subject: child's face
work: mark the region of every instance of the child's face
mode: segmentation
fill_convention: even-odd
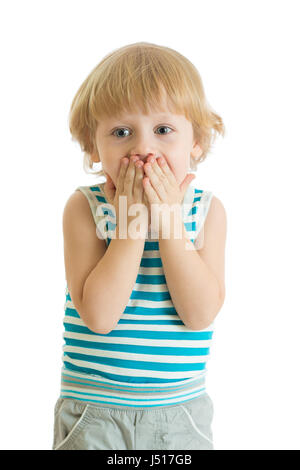
[[[190,157],[197,158],[202,154],[202,150],[198,144],[193,138],[193,130],[191,122],[187,120],[184,115],[172,114],[166,107],[160,112],[151,112],[148,116],[141,113],[135,114],[123,114],[113,118],[102,119],[98,126],[95,137],[99,159],[97,155],[93,155],[94,161],[101,161],[103,170],[108,173],[116,186],[119,171],[122,158],[137,155],[145,164],[148,160],[149,154],[153,153],[155,158],[163,156],[172,170],[179,185],[181,184],[186,175],[189,171]]]

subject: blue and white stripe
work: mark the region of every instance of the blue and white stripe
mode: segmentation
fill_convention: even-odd
[[[147,238],[145,242],[144,250],[136,282],[127,305],[115,329],[108,334],[97,334],[88,329],[75,309],[67,285],[65,302],[63,359],[61,390],[61,398],[73,398],[91,403],[122,408],[132,407],[137,408],[160,407],[178,404],[200,396],[205,390],[206,363],[209,357],[213,333],[213,324],[204,330],[196,331],[186,327],[175,310],[167,285],[159,252],[159,241]],[[190,185],[183,201],[183,214],[185,227],[190,239],[194,242],[202,227],[210,205],[212,194],[195,188]],[[93,186],[82,186],[78,188],[87,196],[97,228],[103,214],[97,208],[101,203],[105,204],[104,182]],[[108,245],[111,239],[107,235],[111,229],[107,223],[107,233],[102,235]]]

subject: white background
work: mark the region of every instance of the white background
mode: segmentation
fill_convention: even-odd
[[[139,41],[147,41],[173,48],[189,58],[199,70],[209,103],[222,118],[226,128],[226,138],[219,137],[205,162],[200,165],[194,185],[214,192],[226,209],[228,224],[226,251],[226,300],[218,316],[207,376],[207,389],[214,402],[213,432],[216,449],[300,449],[299,422],[299,336],[300,332],[299,307],[299,142],[299,2],[288,0],[230,1],[113,1],[10,1],[0,6],[1,82],[1,269],[1,433],[0,444],[2,449],[50,449],[52,444],[53,408],[59,393],[65,292],[62,227],[62,213],[66,200],[78,185],[96,184],[97,179],[84,173],[82,165],[83,155],[78,144],[72,141],[68,127],[68,115],[72,99],[85,78],[107,53],[124,45]]]

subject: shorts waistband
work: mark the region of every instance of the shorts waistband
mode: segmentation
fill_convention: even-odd
[[[147,384],[119,382],[100,377],[91,376],[63,368],[62,372],[60,398],[71,398],[81,402],[93,404],[111,408],[128,409],[143,409],[147,408],[152,409],[166,407],[171,407],[194,399],[200,396],[206,392],[205,381],[205,374],[192,378],[171,383],[147,383]]]

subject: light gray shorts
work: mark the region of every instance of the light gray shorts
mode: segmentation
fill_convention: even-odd
[[[213,450],[213,443],[211,425],[213,417],[213,402],[206,392],[199,397],[181,404],[149,409],[145,408],[129,409],[94,405],[70,398],[59,398],[55,404],[54,415],[54,436],[52,450],[200,450]]]

